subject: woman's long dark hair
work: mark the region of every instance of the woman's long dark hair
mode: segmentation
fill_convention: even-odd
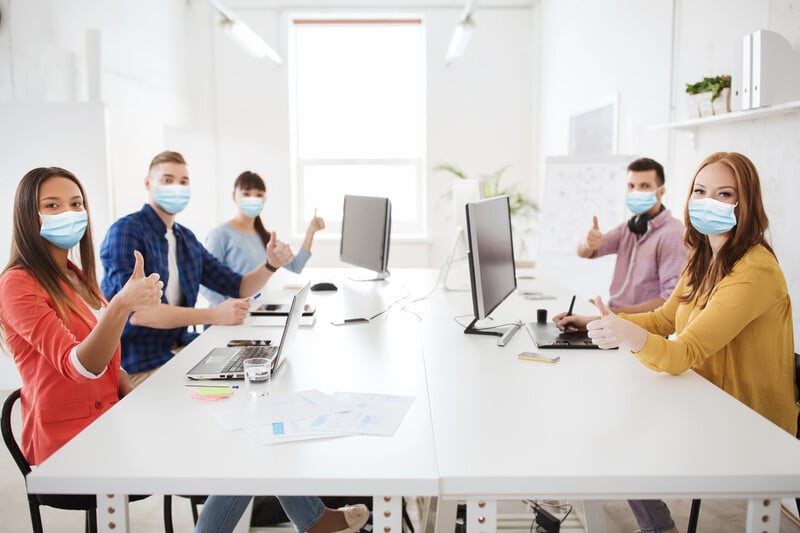
[[[688,260],[684,271],[688,278],[688,292],[680,297],[681,301],[688,302],[697,298],[703,306],[717,283],[731,271],[735,263],[753,246],[762,245],[774,255],[774,251],[766,240],[765,233],[768,227],[768,219],[763,206],[759,176],[753,163],[744,155],[734,152],[717,152],[707,157],[699,166],[695,172],[689,188],[684,215],[684,220],[686,228],[684,241],[689,249]],[[735,210],[737,223],[730,232],[730,236],[714,258],[708,237],[698,231],[691,225],[688,209],[688,201],[692,196],[697,175],[704,167],[716,163],[720,163],[728,167],[735,177],[738,193],[738,204]]]
[[[245,190],[250,189],[254,189],[266,192],[266,186],[264,181],[258,174],[251,171],[243,171],[237,178],[234,184],[234,194],[237,189]],[[256,232],[260,238],[264,246],[266,246],[270,239],[270,235],[264,226],[260,216],[256,216],[254,224]]]
[[[96,279],[94,249],[91,228],[91,218],[87,197],[84,189],[75,175],[65,169],[56,167],[43,167],[31,170],[22,179],[17,188],[13,210],[13,222],[10,260],[3,272],[20,267],[29,272],[50,296],[54,302],[58,313],[65,322],[69,324],[66,307],[83,316],[71,298],[68,297],[61,282],[71,284],[62,274],[49,252],[47,241],[40,236],[39,211],[39,189],[44,182],[57,176],[73,181],[79,188],[88,219],[86,230],[79,244],[80,265],[83,272],[83,281],[97,301],[89,303],[98,304],[103,301]]]

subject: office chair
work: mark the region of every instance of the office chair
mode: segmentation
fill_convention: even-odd
[[[97,533],[96,497],[92,495],[67,495],[45,494],[32,494],[28,492],[27,496],[33,532],[38,533],[43,533],[43,526],[39,507],[43,505],[64,510],[81,510],[85,512],[85,533]],[[20,397],[20,389],[16,389],[8,396],[3,404],[0,425],[4,442],[11,455],[26,481],[27,488],[27,476],[31,471],[31,467],[21,450],[15,438],[12,428],[12,411],[15,403]],[[165,511],[164,519],[165,533],[173,533],[171,512],[167,517],[167,509],[171,509],[171,497],[167,494],[164,498]],[[129,496],[130,501],[142,500],[148,496]],[[196,524],[197,518],[197,504],[193,502],[193,514]]]
[[[687,529],[687,533],[696,533],[699,516],[701,501],[700,499],[693,499],[692,502]],[[800,354],[795,353],[795,384],[796,402],[800,407]],[[797,438],[800,439],[800,414],[799,412],[797,423]],[[800,497],[795,499],[798,511],[800,514]]]

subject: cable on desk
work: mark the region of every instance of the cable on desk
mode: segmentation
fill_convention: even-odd
[[[515,322],[510,323],[505,323],[492,325],[479,328],[473,327],[473,329],[478,331],[489,330],[501,327],[519,325]],[[464,329],[468,326],[459,322],[459,318],[469,317],[471,318],[475,316],[471,314],[466,314],[464,315],[457,315],[453,317],[454,322],[458,325]],[[493,317],[487,317],[488,320],[493,320]]]
[[[369,322],[376,318],[387,312],[396,304],[401,301],[405,299],[410,295],[410,291],[407,286],[401,284],[401,288],[404,290],[405,294],[404,294],[389,304],[387,307],[376,314],[368,318]]]

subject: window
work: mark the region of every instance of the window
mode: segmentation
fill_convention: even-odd
[[[426,233],[425,166],[425,69],[424,30],[421,19],[326,19],[293,17],[290,41],[290,91],[293,198],[293,228],[296,234],[304,232],[307,223],[317,208],[331,229],[340,227],[344,194],[352,194],[390,197],[392,204],[392,232],[394,236],[421,236]]]

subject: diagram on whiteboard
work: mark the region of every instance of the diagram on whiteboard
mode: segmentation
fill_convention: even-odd
[[[539,236],[540,253],[545,252],[574,253],[578,242],[585,236],[591,226],[593,216],[597,216],[600,230],[605,233],[625,220],[627,214],[624,199],[628,165],[636,156],[601,156],[596,158],[580,157],[548,157],[546,161],[544,190],[542,196],[540,219],[541,232]]]

